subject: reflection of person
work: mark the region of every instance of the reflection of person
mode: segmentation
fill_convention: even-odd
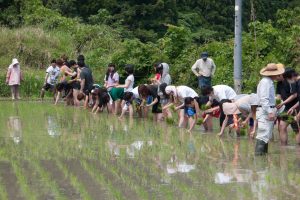
[[[216,66],[214,62],[211,58],[208,58],[208,54],[207,52],[203,52],[201,55],[201,59],[197,60],[193,66],[192,65],[192,70],[194,74],[198,77],[198,85],[200,89],[205,86],[211,86],[211,78],[214,74],[216,69]]]
[[[19,89],[20,83],[22,79],[22,75],[19,63],[17,59],[15,58],[11,61],[13,62],[9,65],[6,77],[6,84],[8,84],[10,86],[11,90],[12,100],[19,99],[20,99]]]
[[[10,116],[8,119],[7,125],[8,127],[9,133],[13,140],[16,144],[20,143],[22,135],[22,128],[21,119],[19,117],[15,116]]]
[[[47,127],[48,135],[52,137],[59,136],[60,134],[59,128],[58,126],[57,119],[53,116],[49,116],[51,115],[47,116]]]
[[[284,72],[284,66],[281,64],[270,63],[264,68],[259,72],[263,77],[259,83],[257,89],[257,93],[259,100],[260,105],[257,110],[256,114],[258,123],[258,129],[256,139],[257,139],[256,143],[255,152],[256,155],[263,155],[268,153],[268,143],[272,136],[273,129],[274,125],[274,122],[276,118],[275,97],[275,93],[274,80],[280,80],[281,76]]]

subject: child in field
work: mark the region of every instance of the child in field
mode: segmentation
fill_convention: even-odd
[[[6,84],[8,84],[11,88],[11,90],[12,100],[19,99],[20,99],[19,88],[21,80],[23,80],[21,71],[19,63],[17,59],[15,57],[12,61],[11,65],[9,65],[6,77]]]
[[[120,116],[119,119],[122,119],[126,112],[127,111],[129,111],[129,114],[130,118],[133,118],[133,105],[132,105],[135,98],[133,92],[126,92],[125,94],[124,92],[123,102],[124,100],[124,105],[122,105],[122,111]]]
[[[162,107],[160,101],[160,97],[158,94],[158,85],[140,85],[138,88],[139,96],[145,101],[150,98],[149,97],[152,99],[152,102],[147,102],[146,107],[151,107],[152,105],[152,111],[154,119],[154,121],[158,121],[158,122],[162,121],[163,114],[162,113]]]
[[[187,118],[189,124],[189,128],[188,131],[192,131],[192,130],[194,127],[196,123],[197,119],[195,104],[194,98],[190,97],[188,97],[184,99],[184,106],[185,118]]]
[[[54,58],[51,62],[51,65],[47,68],[46,73],[44,84],[42,88],[41,93],[40,95],[42,100],[43,100],[45,92],[46,91],[50,90],[53,94],[54,97],[55,93],[55,86],[57,82],[59,74],[60,74],[60,70],[58,66],[56,65],[56,61]],[[55,101],[55,96],[54,99]]]
[[[113,87],[114,87],[119,84],[119,74],[117,73],[115,64],[111,63],[108,66],[108,67],[104,80],[105,82],[104,87],[106,87],[109,92]]]
[[[95,103],[92,110],[92,113],[96,113],[100,111],[102,112],[106,106],[109,113],[112,112],[112,100],[106,88],[96,88],[91,91],[91,92],[93,100]]]
[[[134,80],[134,74],[133,76],[134,69],[133,65],[127,64],[125,67],[125,71],[127,74],[128,75],[125,81],[125,84],[121,85],[117,85],[109,91],[109,93],[112,99],[115,103],[115,108],[114,113],[117,114],[120,106],[120,100],[122,100],[125,92],[130,92],[133,90]],[[121,104],[125,104],[124,100]]]
[[[192,88],[185,86],[168,86],[162,91],[165,95],[169,95],[169,103],[162,108],[165,109],[166,109],[174,105],[175,104],[177,104],[177,107],[175,107],[175,111],[179,110],[179,122],[178,126],[181,127],[185,127],[187,121],[185,117],[184,108],[184,99],[188,97],[192,97],[194,99],[195,103],[195,107],[198,114],[200,113],[199,105],[195,97],[198,97],[198,95]]]

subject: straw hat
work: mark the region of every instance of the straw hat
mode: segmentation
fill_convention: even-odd
[[[223,107],[224,114],[227,115],[239,114],[241,113],[238,108],[237,105],[238,104],[232,103],[223,103],[222,107]]]
[[[12,60],[12,65],[19,64],[18,60],[15,58],[13,59]]]
[[[274,76],[283,74],[285,70],[284,67],[284,65],[279,63],[277,64],[273,63],[269,63],[267,66],[260,70],[260,74],[263,76]]]

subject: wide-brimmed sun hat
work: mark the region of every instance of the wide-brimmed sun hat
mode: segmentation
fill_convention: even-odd
[[[276,64],[277,63],[269,63],[267,66],[260,70],[260,74],[263,76],[274,76],[283,74],[285,72],[284,65],[280,63]]]
[[[224,114],[227,115],[239,114],[241,113],[238,108],[237,105],[238,104],[232,103],[223,103],[223,106],[222,104]]]

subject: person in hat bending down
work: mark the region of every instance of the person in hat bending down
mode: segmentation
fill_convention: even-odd
[[[21,80],[23,80],[22,77],[22,75],[19,63],[17,59],[15,58],[11,61],[13,62],[9,65],[6,77],[6,84],[10,86],[11,88],[12,100],[19,99],[20,99],[19,88]]]
[[[275,106],[276,105],[274,81],[281,80],[283,74],[285,70],[284,65],[280,64],[270,63],[259,72],[264,77],[260,81],[257,88],[257,93],[259,100],[259,105],[256,114],[258,123],[258,127],[256,139],[255,155],[263,155],[268,153],[268,143],[272,136],[273,129],[274,125],[274,121],[276,120],[276,114],[277,110]]]
[[[211,77],[214,76],[215,70],[216,70],[216,66],[214,62],[211,58],[208,57],[208,53],[207,52],[203,52],[201,55],[201,59],[198,59],[192,67],[193,68],[191,68],[193,72],[198,78],[198,85],[200,89],[204,86],[211,86]]]

